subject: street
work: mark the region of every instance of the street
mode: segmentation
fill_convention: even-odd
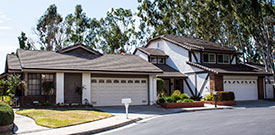
[[[142,122],[138,122],[129,126],[129,128],[122,128],[107,132],[102,134],[113,135],[134,135],[132,134],[141,135],[183,135],[181,134],[190,135],[252,135],[275,135],[275,108],[265,107],[259,107],[257,108],[252,108],[240,109],[242,108],[235,109],[213,110],[206,111],[188,112],[164,115],[164,116],[150,120]]]

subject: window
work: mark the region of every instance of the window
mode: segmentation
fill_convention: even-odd
[[[29,90],[28,91],[28,95],[44,95],[48,94],[43,90],[43,84],[47,82],[49,82],[53,83],[54,86],[55,84],[55,75],[53,74],[43,74],[35,73],[31,73],[29,74],[28,75],[28,86]],[[55,92],[52,93],[55,95]]]
[[[128,83],[133,83],[133,80],[128,80]]]
[[[119,80],[114,80],[114,83],[119,83]]]
[[[126,80],[121,80],[121,83],[126,83]]]
[[[150,62],[154,64],[157,64],[157,58],[155,57],[150,57]]]
[[[104,80],[99,80],[99,83],[104,83]]]
[[[213,53],[204,53],[203,56],[203,62],[208,63],[215,63],[216,61],[216,55]]]
[[[92,78],[91,83],[97,83],[97,80],[93,79]]]
[[[135,80],[135,83],[140,83],[140,81],[139,80]]]
[[[161,57],[158,57],[158,64],[164,64],[165,62],[165,58]]]
[[[142,80],[141,83],[146,83],[146,80]]]
[[[112,83],[112,80],[107,80],[106,83]]]
[[[223,63],[223,64],[227,63],[228,65],[229,61],[229,55],[227,54],[219,54],[218,57],[218,63]]]

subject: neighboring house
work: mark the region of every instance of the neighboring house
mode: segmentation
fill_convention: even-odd
[[[265,90],[265,77],[273,74],[271,74],[266,72],[262,69],[246,64],[242,64],[238,63],[238,57],[241,53],[237,52],[232,48],[223,47],[212,42],[204,40],[171,35],[163,35],[149,41],[145,47],[137,48],[134,53],[134,54],[139,56],[145,60],[154,64],[164,71],[163,75],[158,73],[157,77],[163,78],[165,82],[165,89],[170,95],[175,90],[179,90],[190,95],[191,96],[200,97],[212,91],[234,91],[236,100],[253,100],[264,99],[264,97],[272,97],[270,96],[263,96],[267,94]],[[166,75],[166,70],[173,71]]]
[[[156,75],[164,72],[152,64],[135,55],[109,54],[102,54],[83,45],[79,44],[65,48],[56,52],[50,51],[25,50],[19,49],[17,50],[16,54],[8,54],[7,56],[5,74],[2,75],[13,73],[17,73],[22,74],[22,78],[27,82],[29,90],[24,93],[20,100],[23,100],[25,104],[31,104],[35,101],[44,102],[47,100],[42,85],[45,82],[54,82],[55,86],[55,91],[50,99],[52,103],[63,103],[68,104],[72,103],[87,102],[96,106],[107,106],[122,105],[121,100],[123,98],[132,98],[132,105],[147,105],[155,103],[156,99]],[[76,94],[76,87],[84,86],[82,95]]]

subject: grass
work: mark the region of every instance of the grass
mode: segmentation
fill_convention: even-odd
[[[34,119],[37,124],[43,126],[47,127],[56,128],[68,126],[75,125],[88,122],[92,122],[93,121],[102,119],[107,118],[112,116],[112,114],[105,112],[98,111],[92,110],[62,110],[42,109],[25,109],[27,110],[22,110],[16,111],[16,113],[22,115],[30,117]]]

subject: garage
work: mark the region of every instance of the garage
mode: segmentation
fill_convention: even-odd
[[[234,92],[235,96],[235,100],[239,101],[252,100],[258,100],[258,92],[257,87],[258,89],[257,83],[257,79],[253,78],[241,79],[231,79],[227,78],[229,79],[224,79],[224,90],[226,91],[230,91]]]
[[[131,98],[132,100],[131,106],[132,105],[148,105],[148,78],[144,77],[145,78],[128,78],[122,77],[124,78],[104,77],[92,77],[91,80],[91,100],[93,105],[96,106],[120,106],[122,105],[121,100],[123,98]]]

